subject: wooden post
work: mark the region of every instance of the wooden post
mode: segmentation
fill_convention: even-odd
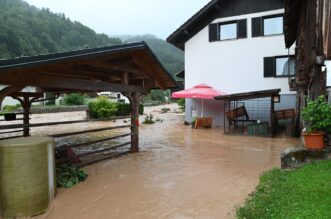
[[[131,135],[132,133],[131,140],[131,152],[133,153],[137,153],[139,150],[139,101],[138,93],[133,93],[130,101],[131,105],[131,126],[132,124],[131,131]]]
[[[139,93],[124,93],[122,94],[128,98],[130,102],[131,112],[131,151],[132,153],[136,153],[139,152],[139,108],[140,102],[143,97],[143,95]]]
[[[275,120],[274,115],[274,96],[271,96],[271,107],[270,111],[271,109],[270,116],[270,121],[271,133],[271,137],[274,137],[275,130],[274,125],[274,118]]]
[[[29,125],[30,117],[30,113],[31,103],[28,96],[24,96],[23,99],[23,104],[22,106],[24,111],[23,114],[23,124],[25,125]],[[23,136],[26,137],[30,136],[30,128],[28,127],[24,127],[23,130]]]

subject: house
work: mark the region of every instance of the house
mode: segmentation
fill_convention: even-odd
[[[275,109],[294,108],[296,97],[294,92],[289,89],[289,80],[294,77],[295,72],[294,47],[286,50],[284,39],[283,28],[284,0],[212,0],[168,37],[167,41],[177,47],[185,51],[185,89],[201,83],[208,84],[221,91],[231,94],[272,89],[281,89],[281,101],[275,105]],[[206,116],[214,117],[214,126],[223,126],[224,104],[220,101],[205,101],[204,109]],[[187,99],[186,104],[186,121],[193,121],[194,110],[201,111],[201,100]]]

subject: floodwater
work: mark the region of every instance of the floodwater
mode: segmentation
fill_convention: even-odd
[[[41,218],[54,219],[95,219],[111,218],[127,219],[184,218],[230,218],[234,217],[235,206],[243,202],[246,196],[253,191],[258,182],[259,176],[262,172],[280,166],[280,154],[285,148],[299,144],[299,140],[294,138],[279,137],[273,139],[267,138],[240,136],[224,136],[220,129],[204,129],[194,130],[190,127],[182,125],[184,118],[182,114],[175,113],[159,114],[156,109],[153,113],[157,118],[164,119],[164,122],[151,125],[140,125],[140,143],[141,153],[131,154],[115,159],[102,162],[85,168],[89,175],[87,181],[78,185],[71,189],[59,189],[55,200],[47,213]]]

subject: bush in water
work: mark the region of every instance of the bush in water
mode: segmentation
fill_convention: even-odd
[[[64,101],[65,105],[84,105],[86,101],[85,100],[85,96],[79,93],[71,93],[73,94],[69,94],[64,97]]]

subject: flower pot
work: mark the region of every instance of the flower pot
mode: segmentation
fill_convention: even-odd
[[[310,133],[304,132],[302,134],[305,147],[308,149],[316,150],[325,148],[324,147],[324,137],[325,133],[323,132],[314,132]]]

